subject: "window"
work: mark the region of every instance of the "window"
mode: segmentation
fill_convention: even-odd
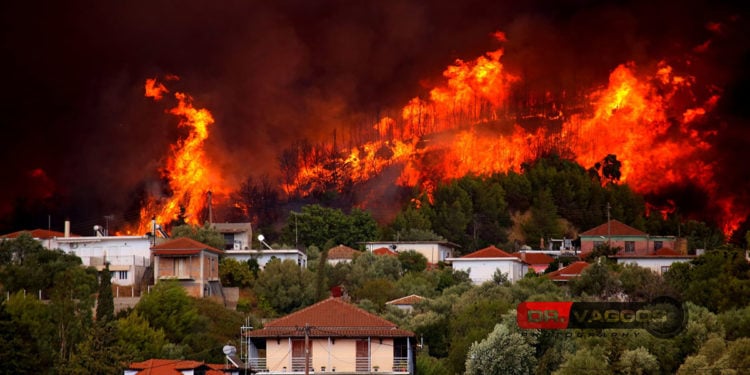
[[[671,266],[661,266],[661,273],[662,275],[668,271],[670,267]]]
[[[628,253],[634,253],[635,251],[635,242],[633,241],[625,241],[625,252]]]
[[[602,241],[595,241],[593,242],[594,248],[598,248],[602,246],[603,246],[604,242]]]
[[[234,234],[232,233],[225,233],[223,234],[225,245],[225,250],[230,250],[234,249]]]
[[[655,252],[663,247],[663,241],[654,241],[654,246],[653,248]]]
[[[118,279],[121,280],[127,280],[128,278],[128,271],[118,271]]]

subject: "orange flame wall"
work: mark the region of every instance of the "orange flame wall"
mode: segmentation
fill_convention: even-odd
[[[559,109],[541,116],[561,122],[560,129],[554,130],[544,127],[528,130],[518,124],[517,119],[510,116],[505,105],[513,85],[521,79],[505,70],[501,62],[502,50],[497,50],[469,62],[459,61],[445,70],[446,84],[430,91],[429,99],[413,98],[401,111],[402,119],[384,118],[373,126],[380,138],[351,151],[346,161],[355,182],[369,179],[389,165],[400,163],[404,166],[398,183],[405,186],[422,186],[427,190],[436,182],[460,177],[468,173],[483,174],[513,170],[523,162],[534,158],[544,149],[565,150],[580,164],[588,168],[599,162],[608,154],[615,154],[622,164],[620,181],[628,183],[635,191],[643,194],[656,193],[668,186],[690,182],[703,188],[723,213],[725,233],[731,232],[748,213],[735,206],[731,197],[719,197],[714,179],[714,163],[703,156],[712,146],[705,140],[716,133],[703,130],[697,125],[715,106],[720,96],[716,92],[701,103],[693,93],[694,78],[676,75],[667,63],[661,62],[649,72],[639,72],[634,63],[628,63],[615,67],[606,86],[590,92],[583,112],[566,116]],[[304,167],[295,181],[297,186],[287,186],[287,191],[301,188],[308,177],[320,172]]]

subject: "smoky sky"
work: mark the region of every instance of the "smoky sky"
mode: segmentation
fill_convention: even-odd
[[[514,1],[480,0],[456,1],[300,1],[92,1],[55,1],[7,2],[0,6],[3,83],[1,106],[3,178],[0,202],[2,229],[9,230],[51,220],[56,228],[66,217],[81,223],[100,223],[102,215],[132,216],[132,202],[156,177],[170,146],[180,135],[175,118],[163,112],[170,106],[143,97],[144,79],[178,75],[179,81],[164,81],[170,91],[191,94],[196,107],[209,109],[216,119],[207,148],[231,181],[239,181],[250,175],[274,174],[277,154],[295,140],[331,141],[334,131],[342,142],[352,138],[352,128],[372,123],[380,115],[400,108],[412,97],[423,96],[442,79],[441,72],[457,59],[470,60],[503,46],[508,69],[521,75],[529,90],[573,90],[605,83],[611,69],[630,60],[645,65],[670,57],[691,61],[692,74],[722,90],[718,122],[706,125],[722,130],[714,141],[717,161],[727,169],[716,176],[733,191],[749,191],[750,169],[737,166],[750,157],[747,102],[749,53],[748,11],[720,1]],[[34,218],[13,217],[18,206],[37,207]],[[508,41],[501,44],[491,36],[495,31],[505,31]],[[708,51],[696,56],[694,48],[709,41]]]

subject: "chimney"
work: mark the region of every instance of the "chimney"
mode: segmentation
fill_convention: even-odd
[[[68,220],[67,219],[64,223],[64,236],[65,238],[70,237],[70,221]]]

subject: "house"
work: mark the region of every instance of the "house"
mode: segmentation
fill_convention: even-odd
[[[544,272],[555,259],[551,256],[541,251],[525,250],[521,250],[517,252],[512,254],[527,264],[529,269],[533,269],[538,275]]]
[[[252,225],[248,222],[243,223],[214,223],[210,226],[224,237],[225,243],[224,250],[246,250],[252,248]]]
[[[139,286],[147,275],[151,262],[151,255],[150,248],[152,244],[152,238],[148,236],[109,236],[104,233],[99,226],[95,226],[94,231],[98,234],[91,236],[70,235],[70,222],[66,221],[64,232],[41,229],[14,232],[0,237],[0,239],[15,239],[22,233],[28,233],[44,247],[50,249],[60,249],[66,253],[78,256],[81,260],[83,266],[91,266],[100,271],[105,268],[105,263],[109,263],[109,267],[111,274],[111,283],[122,286]]]
[[[544,275],[544,276],[556,282],[561,283],[566,283],[574,278],[580,277],[581,273],[589,266],[589,263],[582,261],[578,261],[570,264],[570,265]]]
[[[415,360],[415,334],[410,331],[398,328],[396,324],[368,312],[338,298],[331,297],[308,307],[265,324],[262,329],[246,331],[244,335],[248,354],[247,362],[258,371],[272,374],[301,373],[305,371],[306,363],[310,373],[370,373],[375,371],[386,374],[414,374]],[[305,351],[305,341],[309,343]]]
[[[267,263],[274,259],[282,261],[289,259],[294,261],[301,267],[307,267],[307,255],[299,249],[265,249],[251,250],[226,250],[224,253],[224,257],[233,259],[239,262],[246,262],[251,259],[255,259],[259,265],[260,269],[264,269]]]
[[[676,236],[651,236],[635,228],[629,226],[617,220],[610,220],[608,222],[579,234],[581,245],[581,255],[587,254],[593,251],[597,246],[609,244],[611,248],[619,247],[623,249],[624,253],[629,254],[642,255],[652,253],[664,247],[675,249],[678,242]]]
[[[205,297],[213,295],[221,295],[221,287],[218,270],[219,256],[224,254],[223,250],[217,249],[186,237],[182,237],[164,242],[151,248],[154,259],[154,278],[156,283],[166,280],[177,280],[186,290],[188,294],[194,297]]]
[[[455,249],[460,248],[458,244],[446,241],[382,241],[378,242],[364,242],[366,250],[372,252],[376,249],[385,247],[397,253],[399,253],[413,250],[423,255],[430,264],[436,264],[444,261],[453,256]]]
[[[373,250],[372,253],[377,256],[392,256],[397,257],[398,253],[386,247],[382,247]]]
[[[333,247],[328,250],[327,257],[327,262],[332,265],[335,265],[339,263],[351,263],[354,259],[361,252],[354,249],[344,245],[340,244],[340,245]]]
[[[145,274],[150,271],[152,238],[145,236],[92,236],[64,237],[56,238],[57,247],[67,253],[80,257],[84,266],[92,266],[100,270],[104,269],[105,263],[109,263],[109,269],[112,274],[112,284],[127,286],[140,285],[146,276],[151,277]]]
[[[628,254],[623,252],[611,257],[617,260],[617,264],[634,264],[649,269],[658,274],[662,274],[668,270],[673,263],[678,262],[687,262],[696,257],[692,255],[683,255],[669,248],[662,248],[651,254],[638,255],[632,254]]]
[[[150,359],[142,362],[135,362],[131,363],[124,370],[124,375],[195,375],[199,374],[212,375],[240,374],[240,370],[224,364],[207,364],[203,362],[188,360],[160,359]]]
[[[459,258],[448,258],[447,261],[452,262],[452,266],[454,270],[468,272],[470,278],[474,284],[481,284],[487,281],[492,281],[495,273],[499,271],[507,275],[509,281],[514,282],[522,278],[525,274],[528,267],[526,263],[517,257],[493,246],[479,250]]]
[[[399,298],[386,302],[386,305],[390,305],[406,311],[412,311],[414,305],[425,300],[425,298],[414,294]]]

